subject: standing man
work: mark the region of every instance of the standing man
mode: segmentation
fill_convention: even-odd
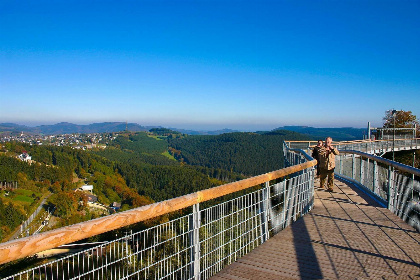
[[[327,137],[325,141],[325,145],[319,150],[320,166],[320,185],[322,189],[325,185],[325,181],[328,176],[327,189],[329,192],[333,191],[334,179],[335,159],[335,155],[339,154],[338,150],[331,145],[332,141],[332,137]]]
[[[319,155],[320,149],[321,149],[323,145],[323,141],[322,140],[318,140],[318,142],[316,146],[314,148],[312,152],[312,157],[317,160],[317,172],[316,174],[318,178],[320,175],[320,164]]]

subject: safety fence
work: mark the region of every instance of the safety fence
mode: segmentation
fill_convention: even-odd
[[[314,198],[314,166],[317,162],[300,150],[289,150],[285,147],[287,161],[292,166],[258,176],[180,197],[130,210],[109,216],[24,238],[0,244],[0,263],[5,263],[27,256],[31,256],[45,250],[134,224],[183,209],[188,214],[159,225],[133,233],[131,232],[122,237],[52,261],[4,278],[8,279],[207,279],[256,247],[312,209]],[[227,200],[214,205],[206,206],[204,202],[211,202],[215,199]]]
[[[336,156],[336,168],[335,173],[340,177],[348,180],[356,184],[380,202],[391,211],[400,217],[418,231],[420,231],[420,202],[419,198],[420,190],[420,170],[409,166],[369,154],[358,151],[344,150],[340,150],[340,155]]]
[[[333,142],[333,144],[337,149],[342,150],[353,150],[363,152],[370,154],[375,154],[382,155],[387,152],[395,151],[420,149],[420,138],[412,138],[410,139],[396,139],[395,141],[391,140],[365,140],[349,141]],[[285,141],[286,145],[291,148],[302,149],[310,154],[312,149],[317,143],[317,141]]]
[[[356,142],[340,142],[336,147],[340,150],[354,150],[371,154],[378,154],[382,155],[387,152],[395,151],[408,150],[420,149],[420,138],[414,138],[412,139],[396,139],[395,141],[389,140],[364,141]]]

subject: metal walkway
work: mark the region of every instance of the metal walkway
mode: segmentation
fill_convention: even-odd
[[[315,182],[315,206],[313,210],[254,250],[226,268],[211,278],[212,280],[227,279],[420,279],[420,234],[387,209],[380,207],[377,203],[353,186],[348,185],[335,179],[335,191],[331,193],[319,188],[319,182]]]

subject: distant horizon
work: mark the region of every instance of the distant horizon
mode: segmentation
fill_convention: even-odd
[[[13,124],[24,126],[32,128],[43,126],[55,125],[65,123],[71,124],[75,125],[86,126],[94,124],[111,123],[123,123],[134,124],[139,125],[145,127],[161,127],[171,129],[189,130],[196,131],[210,131],[229,130],[233,130],[246,132],[265,131],[270,131],[278,128],[297,127],[306,127],[319,129],[326,128],[346,128],[363,129],[367,129],[368,123],[364,127],[346,126],[323,126],[301,125],[290,125],[264,126],[263,125],[259,126],[258,125],[253,128],[242,126],[229,125],[221,126],[216,125],[212,126],[211,125],[197,126],[189,127],[191,126],[179,124],[178,126],[169,126],[161,124],[144,124],[137,122],[113,121],[103,121],[85,122],[79,123],[68,121],[51,122],[39,123],[15,122],[0,122],[4,124],[8,123]],[[383,127],[381,126],[375,126],[371,124],[371,127]]]

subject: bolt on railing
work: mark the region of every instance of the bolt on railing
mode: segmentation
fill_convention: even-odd
[[[191,209],[192,213],[150,228],[129,234],[125,236],[26,270],[2,279],[191,279],[206,279],[264,242],[276,233],[309,211],[313,204],[314,166],[317,162],[302,151],[290,151],[289,161],[293,166],[247,179],[131,210],[105,217],[1,244],[0,245],[0,263],[8,262],[25,256],[42,255],[41,251],[79,240],[111,230],[120,228],[185,208]],[[200,203],[234,193],[238,196],[222,203],[201,209]]]

